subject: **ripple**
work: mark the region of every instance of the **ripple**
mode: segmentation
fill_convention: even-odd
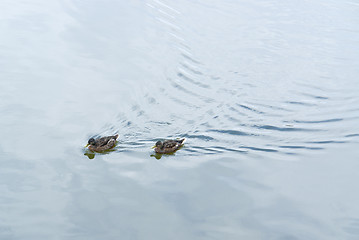
[[[359,137],[359,134],[349,134],[344,136],[344,137],[350,138],[355,137]]]
[[[191,78],[187,76],[186,75],[182,69],[178,69],[183,72],[176,73],[178,74],[177,75],[177,76],[184,80],[185,80],[198,86],[204,88],[209,88],[209,85],[203,84],[200,82],[196,81]]]
[[[239,147],[241,148],[248,149],[256,151],[265,152],[273,152],[271,153],[275,152],[277,152],[279,151],[274,149],[268,148],[264,148],[254,147],[244,146]]]
[[[247,115],[243,113],[237,109],[231,106],[228,108],[228,109],[232,111],[237,113],[237,114],[242,116],[246,116]]]
[[[217,147],[213,147],[213,148],[218,149],[224,152],[232,152],[243,153],[247,153],[248,151],[238,149],[225,147],[215,146]]]
[[[200,65],[202,63],[196,60],[192,57],[187,54],[182,53],[181,56],[190,61],[193,63],[198,64],[196,65]]]
[[[270,105],[264,103],[260,103],[256,102],[250,104],[262,107],[269,109],[273,112],[275,111],[276,112],[281,111],[287,112],[291,112],[295,111],[287,108],[286,108],[278,106]]]
[[[304,123],[313,124],[324,123],[339,122],[344,120],[341,118],[335,118],[333,119],[319,120],[315,121],[303,120],[294,120],[294,122],[299,123]]]
[[[247,110],[260,114],[264,114],[265,112],[260,111],[248,106],[241,104],[235,104],[238,106]]]
[[[329,97],[327,97],[316,95],[311,94],[307,93],[301,93],[302,95],[311,97],[311,98],[323,100],[329,100]]]
[[[174,82],[175,81],[171,81],[171,85],[177,89],[181,91],[190,95],[200,97],[200,95],[194,92],[187,89],[179,84]]]
[[[315,147],[299,146],[291,146],[287,145],[285,146],[281,145],[283,146],[278,146],[279,148],[294,149],[300,149],[315,150],[320,150],[325,149],[320,147]]]
[[[209,155],[222,153],[222,151],[210,148],[210,147],[192,146],[191,147],[187,147],[182,150],[184,150],[188,152],[192,153],[192,155],[197,155],[195,156],[206,154],[204,155]]]
[[[186,60],[184,63],[182,62],[179,64],[183,67],[187,69],[193,73],[197,75],[203,75],[203,73],[201,71],[193,69],[193,66],[188,66],[190,65]],[[209,85],[203,85],[204,87],[209,88]]]
[[[219,133],[232,135],[239,136],[255,136],[254,134],[250,134],[242,131],[234,130],[222,130],[212,129],[207,130],[210,132],[217,132]]]
[[[303,75],[290,67],[288,74],[278,70],[272,59],[281,55],[281,48],[270,42],[266,46],[254,47],[250,53],[263,60],[257,61],[250,57],[245,61],[240,58],[232,59],[227,45],[206,29],[196,29],[188,23],[187,15],[180,6],[173,2],[166,2],[158,0],[151,0],[147,3],[151,9],[151,15],[162,39],[159,45],[164,46],[159,52],[170,56],[164,60],[158,71],[165,73],[153,81],[160,90],[139,92],[138,97],[144,92],[145,104],[139,100],[123,117],[133,124],[122,124],[129,143],[140,137],[142,141],[139,147],[151,145],[154,136],[181,136],[192,140],[180,151],[193,155],[218,154],[228,152],[248,153],[257,152],[292,155],[324,150],[327,144],[338,144],[348,141],[354,141],[358,136],[354,122],[358,115],[357,98],[353,89],[347,97],[340,94],[345,87],[339,89],[331,76],[322,69]],[[207,39],[213,41],[218,51],[213,48],[213,57],[208,51],[208,44],[202,44],[194,39],[192,33],[197,31],[209,34]],[[258,33],[270,33],[269,38],[286,37],[278,29],[268,32],[262,29]],[[233,53],[240,52],[246,56],[244,50],[233,45]],[[226,27],[221,33],[225,36],[234,30]],[[136,145],[124,143],[127,149],[136,149]],[[264,39],[256,39],[263,45]],[[218,59],[224,64],[218,65]],[[354,124],[351,128],[344,126]],[[298,73],[297,77],[291,73]],[[136,131],[135,135],[130,131]],[[284,61],[281,65],[286,66]]]
[[[336,143],[338,144],[347,143],[347,141],[329,140],[326,140],[322,141],[310,141],[306,143],[315,144],[331,144]]]
[[[319,132],[324,130],[316,129],[301,128],[293,127],[278,127],[270,125],[254,125],[252,126],[259,129],[272,130],[278,131],[291,132],[297,131],[306,132]]]
[[[285,103],[296,105],[309,106],[316,106],[316,104],[310,103],[301,102],[297,101],[286,101]]]
[[[157,0],[153,0],[154,2],[159,4],[159,5],[164,7],[172,12],[176,14],[181,14],[181,12],[175,9],[161,1]]]
[[[215,140],[214,138],[206,135],[200,135],[188,134],[184,134],[183,137],[191,139],[191,138],[196,139],[198,139],[206,141],[210,141]]]

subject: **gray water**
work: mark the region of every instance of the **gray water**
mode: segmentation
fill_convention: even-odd
[[[0,240],[27,239],[94,239],[278,239],[283,240],[306,239],[359,239],[359,144],[359,1],[317,0],[310,1],[248,0],[173,1],[167,0],[127,1],[74,0],[32,1],[0,0]],[[90,137],[114,134],[119,133],[119,142],[114,151],[103,154],[89,153],[84,147]],[[155,156],[151,147],[158,139],[187,137],[186,145],[173,155]]]

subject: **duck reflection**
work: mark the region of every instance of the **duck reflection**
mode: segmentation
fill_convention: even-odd
[[[87,148],[84,152],[85,157],[86,156],[90,159],[94,159],[97,154],[102,155],[110,154],[110,153],[118,150],[117,143],[116,143],[114,147],[111,149],[100,152],[95,152],[88,149]]]

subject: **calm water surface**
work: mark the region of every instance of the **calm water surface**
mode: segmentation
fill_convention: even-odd
[[[87,239],[278,239],[283,240],[306,239],[359,239],[359,173],[359,2],[355,0],[336,1],[332,0],[297,1],[293,0],[183,1],[158,0],[136,1],[63,0],[45,1],[40,0],[22,1],[1,0],[0,7],[0,240],[28,239]],[[118,146],[111,153],[91,155],[83,147],[91,136],[120,134]],[[155,158],[150,147],[160,138],[187,137],[186,146],[174,155]]]

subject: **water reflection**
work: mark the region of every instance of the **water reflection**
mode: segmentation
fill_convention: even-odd
[[[358,182],[357,165],[359,130],[357,122],[359,118],[358,41],[357,6],[351,2],[323,1],[300,2],[288,1],[165,1],[161,0],[135,1],[43,1],[32,0],[31,3],[6,1],[0,4],[0,64],[0,136],[0,207],[3,211],[0,217],[0,239],[41,239],[56,235],[63,239],[148,239],[354,239],[357,235],[357,192],[353,183]],[[91,153],[82,147],[92,135],[112,135],[115,131],[120,134],[118,145],[113,150],[100,154]],[[178,137],[188,138],[186,146],[172,155],[156,155],[150,148],[157,140]]]
[[[94,159],[94,158],[96,154],[100,155],[104,155],[109,154],[112,152],[113,152],[117,151],[119,147],[117,146],[114,147],[114,148],[104,151],[100,153],[97,153],[87,149],[85,150],[84,151],[84,155],[86,156],[90,159]]]

